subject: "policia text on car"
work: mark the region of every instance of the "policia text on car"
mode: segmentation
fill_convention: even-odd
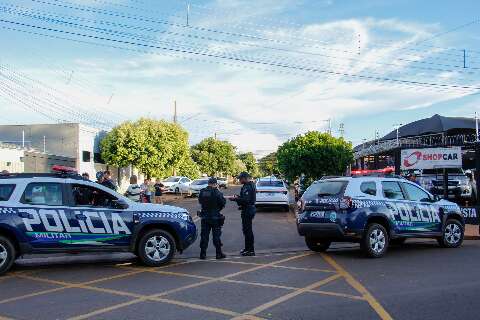
[[[201,218],[201,236],[200,249],[201,247],[200,259],[206,259],[206,251],[208,246],[210,230],[212,233],[213,243],[216,249],[216,259],[222,259],[226,257],[222,252],[221,233],[221,229],[224,223],[225,217],[219,212],[225,207],[226,201],[222,193],[218,189],[217,178],[210,178],[208,182],[208,186],[200,191],[199,198],[199,202],[201,205],[201,211],[198,213]]]

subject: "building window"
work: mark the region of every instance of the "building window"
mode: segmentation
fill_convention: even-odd
[[[88,151],[83,151],[82,154],[82,161],[85,162],[90,162],[91,160],[91,153]]]

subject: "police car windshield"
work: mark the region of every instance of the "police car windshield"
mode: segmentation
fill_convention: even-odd
[[[432,174],[439,175],[443,174],[443,169],[438,168],[436,169],[424,169],[422,172],[422,174]],[[463,170],[460,168],[447,168],[446,170],[448,174],[464,174]]]
[[[180,179],[181,178],[171,177],[163,181],[166,182],[178,182]]]
[[[200,180],[196,180],[191,183],[193,185],[203,185],[208,184],[208,180],[207,179],[204,179]]]
[[[259,180],[257,184],[258,187],[284,187],[283,182],[279,180]]]
[[[346,181],[321,181],[313,184],[304,192],[303,198],[308,201],[316,199],[317,197],[330,196],[337,196],[341,193],[348,182]]]

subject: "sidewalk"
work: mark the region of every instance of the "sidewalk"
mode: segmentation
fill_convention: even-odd
[[[465,225],[465,239],[468,240],[480,240],[479,227],[478,225],[472,225],[469,224]]]

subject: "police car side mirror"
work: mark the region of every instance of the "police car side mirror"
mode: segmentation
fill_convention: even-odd
[[[123,200],[119,199],[117,200],[112,200],[110,204],[110,207],[114,209],[122,209],[120,210],[126,209],[128,208],[128,204]]]

